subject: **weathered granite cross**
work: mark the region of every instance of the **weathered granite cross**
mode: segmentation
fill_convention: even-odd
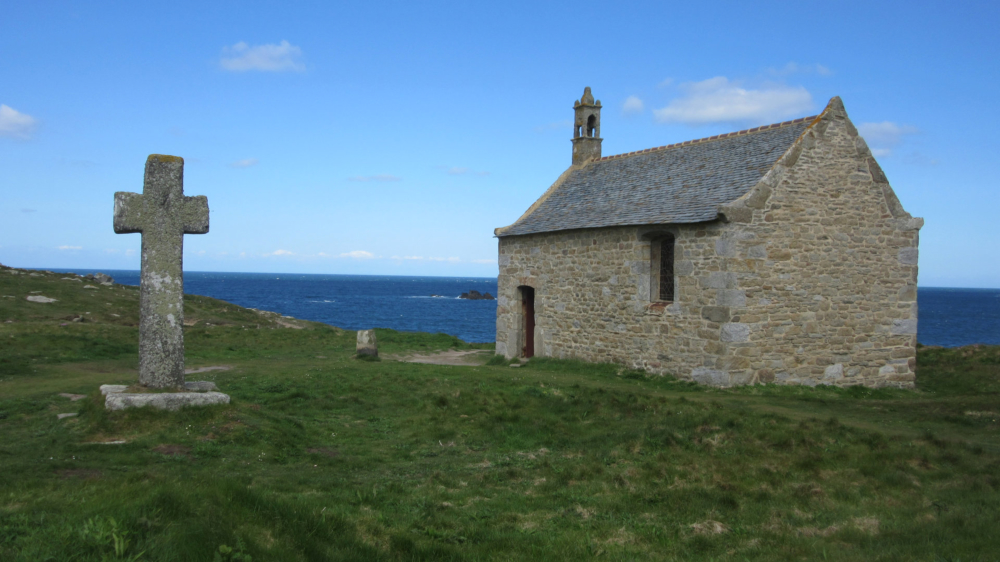
[[[146,160],[143,193],[115,192],[114,227],[115,233],[142,233],[142,242],[140,291],[139,382],[144,386],[156,388],[184,388],[183,306],[183,234],[206,234],[209,229],[209,210],[206,196],[186,197],[183,193],[183,158],[154,154]]]

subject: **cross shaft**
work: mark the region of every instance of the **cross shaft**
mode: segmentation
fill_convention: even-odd
[[[116,233],[142,233],[140,294],[139,383],[154,388],[184,387],[183,306],[183,234],[206,234],[209,229],[209,210],[206,196],[187,197],[183,193],[183,159],[179,157],[153,154],[146,161],[143,193],[115,192],[114,229]]]

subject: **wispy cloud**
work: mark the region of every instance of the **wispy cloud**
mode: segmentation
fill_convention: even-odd
[[[777,121],[785,118],[802,116],[813,107],[812,97],[805,88],[776,84],[766,84],[756,89],[742,87],[741,83],[721,76],[698,82],[681,84],[680,88],[684,95],[672,101],[665,108],[654,110],[655,120],[665,123],[681,123],[689,125],[698,125],[723,122],[756,124]]]
[[[401,181],[401,177],[389,174],[376,174],[378,175],[366,176],[355,176],[348,178],[348,181],[365,182],[373,181],[378,182],[390,182]]]
[[[771,68],[767,69],[767,73],[773,76],[782,77],[797,74],[817,74],[821,76],[829,76],[834,73],[826,66],[818,64],[801,64],[794,62],[789,62],[781,68]]]
[[[256,165],[260,161],[256,158],[249,158],[235,161],[230,163],[229,166],[233,168],[248,168]]]
[[[634,95],[628,96],[623,104],[623,113],[626,115],[634,115],[642,113],[644,110],[644,104],[641,99]]]
[[[271,253],[264,255],[273,256],[288,256],[295,255],[294,252],[282,249],[279,249]]]
[[[915,127],[906,125],[900,125],[887,121],[876,123],[862,123],[857,127],[860,134],[870,146],[873,155],[877,157],[890,156],[895,148],[903,142],[904,137],[917,134],[921,131]]]
[[[22,208],[21,211],[23,213],[34,213],[38,211],[36,209],[26,208]]]
[[[21,113],[6,105],[0,103],[0,136],[4,136],[17,139],[24,140],[30,139],[37,127],[37,120],[33,117],[27,114]]]
[[[495,259],[476,259],[472,260],[471,259],[472,263],[481,264],[497,264],[497,259],[493,258]]]
[[[68,250],[82,250],[82,246],[62,245],[57,247],[57,249],[65,251]]]
[[[223,69],[236,72],[255,71],[273,72],[294,71],[300,72],[305,70],[305,66],[301,61],[302,52],[300,48],[284,40],[277,44],[267,44],[252,46],[242,41],[230,47],[224,47],[220,63]]]
[[[346,258],[359,259],[372,259],[376,256],[370,252],[361,250],[356,250],[349,252],[341,253],[340,257]]]
[[[665,88],[670,86],[674,84],[674,79],[669,77],[664,79],[659,83],[657,85],[658,88]]]

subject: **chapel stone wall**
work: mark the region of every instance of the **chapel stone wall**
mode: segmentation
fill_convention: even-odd
[[[837,98],[822,116],[745,197],[721,209],[725,219],[700,224],[586,229],[500,238],[497,352],[510,357],[519,356],[524,340],[519,285],[535,288],[535,355],[612,362],[720,386],[761,382],[912,387],[915,379],[917,247],[921,222],[905,212]],[[659,303],[650,298],[650,241],[666,231],[675,236],[675,302]]]

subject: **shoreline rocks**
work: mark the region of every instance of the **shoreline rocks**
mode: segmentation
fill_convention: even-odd
[[[468,292],[462,293],[459,298],[469,300],[495,300],[495,297],[488,293],[482,294],[475,290],[471,290]]]

